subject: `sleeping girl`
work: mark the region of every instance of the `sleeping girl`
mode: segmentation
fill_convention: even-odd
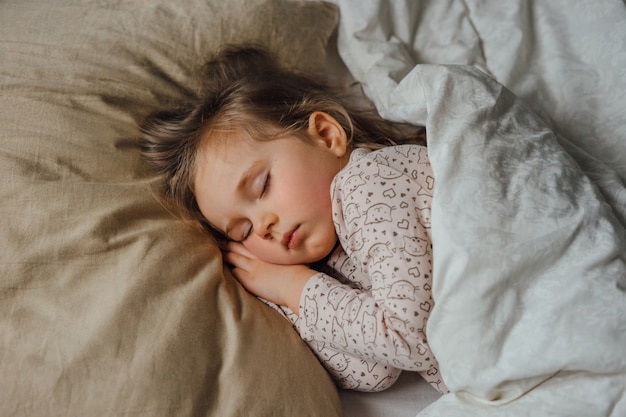
[[[417,371],[439,392],[448,392],[427,339],[428,316],[434,305],[432,294],[432,247],[430,233],[430,209],[435,185],[426,147],[406,138],[404,129],[344,100],[324,83],[282,68],[270,54],[256,47],[228,47],[207,64],[207,82],[198,99],[185,107],[152,115],[143,125],[143,155],[163,178],[162,198],[174,203],[223,244],[225,261],[232,266],[232,274],[250,292],[285,315],[342,388],[379,392],[393,384],[402,370]]]

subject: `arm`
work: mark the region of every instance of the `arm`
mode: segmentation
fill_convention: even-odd
[[[374,361],[365,359],[333,348],[327,344],[323,343],[308,344],[324,366],[341,388],[367,392],[377,392],[385,390],[395,383],[402,371],[391,366]]]
[[[422,148],[414,147],[398,147],[400,154],[392,156],[397,166],[390,166],[380,153],[375,159],[363,158],[337,178],[334,199],[336,207],[335,218],[342,244],[356,267],[371,280],[371,289],[357,290],[319,273],[308,281],[301,296],[300,311],[306,321],[300,332],[304,339],[328,343],[336,349],[398,368],[417,371],[440,390],[445,390],[438,371],[438,366],[427,342],[425,333],[428,316],[433,304],[431,293],[432,258],[429,229],[429,218],[433,181],[429,165],[420,153]],[[407,171],[396,169],[400,160],[408,167]]]
[[[399,369],[383,364],[361,358],[333,348],[328,344],[309,341],[308,346],[335,381],[338,386],[344,389],[348,389],[367,392],[377,392],[389,388],[397,379],[401,373]],[[303,321],[288,308],[279,306],[266,300],[261,300],[291,322],[295,330],[299,332],[300,325]]]
[[[275,265],[266,263],[258,259],[240,244],[229,244],[230,251],[225,254],[226,260],[234,266],[233,273],[242,284],[247,289],[291,322],[296,331],[300,332],[300,328],[303,321],[296,314],[303,286],[316,272],[300,265]],[[347,352],[335,349],[326,343],[319,343],[314,340],[307,340],[307,344],[340,387],[362,391],[381,391],[392,385],[400,375],[401,371],[393,367],[360,357],[354,356]]]

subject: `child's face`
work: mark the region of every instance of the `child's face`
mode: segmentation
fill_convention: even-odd
[[[195,194],[201,211],[208,221],[233,240],[240,241],[257,257],[267,262],[278,264],[306,264],[322,259],[334,248],[337,238],[332,218],[330,191],[331,181],[343,166],[346,160],[345,137],[343,146],[337,146],[323,137],[330,131],[326,130],[309,140],[291,137],[265,141],[232,138],[225,144],[214,146],[204,146],[200,151],[195,174]]]

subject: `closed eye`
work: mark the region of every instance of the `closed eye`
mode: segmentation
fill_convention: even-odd
[[[253,229],[252,225],[250,223],[250,226],[245,233],[243,237],[239,242],[240,243],[246,240],[251,236]]]
[[[263,181],[263,185],[260,190],[258,200],[262,199],[266,195],[269,190],[270,186],[270,181],[271,177],[269,173],[265,176],[265,180]],[[247,228],[241,239],[236,241],[240,243],[244,241],[250,237],[254,231],[254,229],[251,222],[247,222]]]
[[[243,230],[243,233],[234,233],[235,235],[239,235],[242,237],[236,236],[229,239],[239,243],[243,242],[251,236],[253,232],[253,226],[251,221],[247,220],[242,224],[237,227],[238,230]],[[259,200],[266,196],[269,190],[270,185],[271,181],[271,176],[268,172],[263,179],[261,176],[262,185],[259,187],[259,191],[257,192]]]
[[[233,230],[227,232],[227,236],[228,240],[233,241],[231,242],[241,243],[250,237],[253,231],[252,222],[246,221],[236,226]]]
[[[263,185],[259,193],[259,199],[261,199],[268,193],[271,179],[271,175],[268,173],[265,178]],[[251,236],[253,232],[253,227],[252,223],[250,223],[248,228],[243,237],[239,242],[243,242]]]
[[[269,190],[271,175],[268,173],[266,176],[262,189],[260,193],[259,198],[263,198],[267,193]]]

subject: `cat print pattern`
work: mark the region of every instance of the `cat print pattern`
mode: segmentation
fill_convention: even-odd
[[[443,392],[447,390],[441,378],[436,360],[427,342],[425,332],[429,314],[434,305],[431,294],[432,282],[432,247],[430,235],[430,213],[434,188],[434,178],[425,147],[414,145],[401,145],[373,151],[358,149],[352,152],[349,163],[334,179],[332,189],[333,217],[341,246],[330,258],[327,265],[338,274],[319,273],[307,282],[301,297],[299,330],[302,338],[311,345],[322,346],[328,350],[327,367],[333,369],[330,352],[342,353],[346,359],[342,364],[362,361],[361,365],[380,364],[392,369],[417,371],[436,388]],[[337,371],[336,377],[348,378],[345,371],[349,369],[349,385],[360,385],[358,373],[353,364]],[[367,375],[368,371],[362,371],[360,375]]]

